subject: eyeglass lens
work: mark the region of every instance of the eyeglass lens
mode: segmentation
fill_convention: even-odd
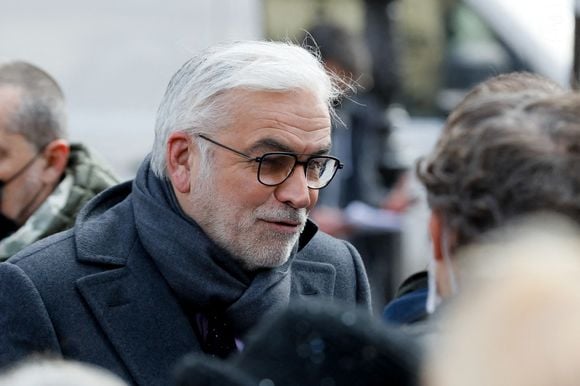
[[[296,162],[296,157],[286,154],[265,154],[262,158],[259,173],[259,179],[263,184],[270,185],[276,185],[281,183],[291,174]],[[306,176],[308,187],[316,189],[326,186],[333,176],[339,163],[333,158],[317,157],[310,158],[306,166]]]

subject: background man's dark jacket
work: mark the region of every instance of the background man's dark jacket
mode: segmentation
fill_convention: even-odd
[[[131,194],[131,183],[124,183],[106,191],[90,202],[79,215],[75,228],[40,241],[0,265],[0,364],[5,364],[32,352],[43,351],[55,352],[69,358],[96,364],[111,370],[133,383],[145,385],[167,385],[174,363],[186,353],[200,351],[200,343],[185,314],[168,285],[143,247],[133,224],[133,209],[127,202]],[[370,293],[367,278],[358,252],[349,244],[319,232],[296,254],[291,266],[291,299],[313,297],[343,302],[349,305],[361,305],[370,310]],[[90,215],[100,221],[83,222]]]

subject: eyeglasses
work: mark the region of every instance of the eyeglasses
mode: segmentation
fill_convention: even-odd
[[[313,189],[321,189],[327,186],[335,175],[337,170],[343,168],[343,164],[337,158],[330,156],[325,156],[311,155],[304,161],[299,161],[297,156],[304,155],[287,152],[270,152],[254,158],[209,138],[201,134],[197,134],[198,137],[239,155],[245,158],[249,161],[254,161],[259,164],[257,174],[258,181],[264,185],[269,186],[274,186],[282,184],[293,172],[297,164],[303,165],[308,188]]]

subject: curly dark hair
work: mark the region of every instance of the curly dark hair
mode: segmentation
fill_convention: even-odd
[[[431,155],[419,161],[417,165],[417,174],[427,190],[429,203],[432,209],[442,214],[446,225],[456,236],[456,247],[475,241],[485,232],[522,216],[540,211],[549,211],[563,214],[580,224],[580,96],[569,92],[540,98],[526,98],[516,93],[503,94],[499,93],[473,101],[447,122],[439,141]]]

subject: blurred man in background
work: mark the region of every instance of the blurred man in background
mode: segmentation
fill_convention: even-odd
[[[309,28],[302,44],[318,47],[325,66],[348,84],[355,84],[355,92],[344,97],[336,107],[338,119],[334,119],[332,134],[333,152],[343,161],[345,166],[332,185],[320,193],[318,205],[312,213],[313,218],[322,230],[336,237],[345,238],[352,242],[362,255],[368,270],[376,308],[380,309],[390,297],[392,282],[397,275],[396,269],[400,252],[399,248],[400,226],[397,215],[382,213],[379,208],[403,211],[410,201],[406,193],[405,177],[400,174],[401,167],[395,169],[394,152],[389,146],[390,126],[386,117],[385,108],[376,94],[367,91],[372,85],[370,56],[365,42],[340,25],[329,22],[322,22]],[[351,210],[357,207],[366,210],[367,225],[354,222]],[[389,227],[381,227],[378,217],[392,215],[393,221]],[[394,176],[388,182],[382,175],[387,170]]]
[[[63,93],[54,79],[40,68],[25,62],[16,61],[0,63],[0,260],[5,260],[26,246],[44,237],[71,227],[78,211],[94,195],[118,181],[113,173],[99,162],[87,148],[79,144],[69,144],[67,139],[66,118]]]
[[[433,206],[433,200],[466,200],[465,204],[457,203],[460,207],[467,204],[469,189],[476,189],[469,185],[464,190],[460,190],[460,186],[452,184],[455,173],[462,176],[456,180],[463,179],[467,181],[482,175],[483,171],[476,168],[481,161],[477,157],[492,157],[487,153],[502,145],[502,140],[511,141],[514,149],[527,146],[525,142],[520,143],[507,137],[510,130],[532,130],[540,124],[538,115],[531,112],[517,110],[513,111],[513,118],[522,122],[520,128],[514,128],[514,123],[508,120],[508,109],[522,102],[564,94],[565,90],[551,80],[536,74],[525,72],[515,72],[492,77],[479,84],[471,90],[451,113],[443,130],[437,147],[430,157],[422,161],[422,165],[438,165],[437,157],[448,157],[454,166],[445,171],[445,175],[438,172],[427,180],[426,169],[418,169],[419,178],[426,186],[434,217],[438,213]],[[400,287],[395,300],[386,307],[383,318],[392,323],[409,324],[424,320],[428,317],[426,299],[430,290],[432,301],[434,297],[434,274],[429,275],[426,271],[417,273],[406,279]],[[493,182],[485,188],[490,199],[498,200],[499,191],[493,191],[494,187],[505,189],[502,185],[511,182],[493,178],[506,170],[500,165],[486,172]],[[500,123],[506,127],[505,132],[498,130],[498,138],[483,137],[484,129],[480,128],[489,124],[493,119],[500,120],[500,116],[506,116]],[[479,222],[478,216],[487,216],[490,210],[506,212],[510,210],[501,199],[497,204],[498,208],[487,208],[462,215],[472,217],[474,222]],[[489,101],[488,115],[481,114],[475,121],[477,111],[472,106]],[[437,178],[444,190],[438,188],[432,190],[427,183]],[[466,143],[449,148],[451,141],[461,140]],[[468,156],[475,157],[477,162],[470,164],[464,164]],[[565,116],[564,110],[553,115],[553,124],[557,124],[558,114]],[[457,127],[458,123],[467,117],[471,120],[467,123],[461,123],[461,132]],[[537,191],[539,205],[548,204],[540,199],[541,192]],[[549,126],[539,128],[548,134]],[[462,137],[452,136],[454,132],[460,132]],[[477,136],[482,136],[485,141],[476,141]],[[514,197],[523,199],[515,190]],[[501,99],[506,99],[505,107],[500,103]],[[435,268],[434,261],[430,261],[431,269]],[[517,189],[527,189],[525,183]],[[497,98],[496,105],[490,102]],[[532,158],[525,162],[535,162]],[[428,279],[432,280],[430,289]],[[459,151],[462,145],[464,150]]]
[[[348,84],[355,82],[356,92],[342,99],[336,109],[339,120],[335,120],[332,133],[333,143],[333,151],[345,162],[345,166],[333,185],[321,192],[318,206],[313,215],[321,227],[327,232],[336,236],[349,236],[356,231],[348,221],[343,209],[355,200],[377,207],[384,205],[390,189],[381,177],[380,170],[389,150],[387,146],[390,129],[384,110],[377,98],[362,89],[370,84],[370,56],[363,42],[341,26],[330,23],[322,23],[309,28],[305,40],[305,44],[318,47],[325,66],[344,80]]]
[[[577,171],[580,166],[580,96],[573,94],[564,94],[541,97],[517,94],[493,94],[486,98],[480,98],[456,111],[448,121],[441,138],[432,154],[419,164],[418,174],[428,193],[428,199],[432,212],[430,228],[433,245],[433,257],[428,278],[427,312],[434,313],[441,302],[456,295],[462,286],[461,259],[456,257],[463,247],[481,242],[489,231],[507,225],[523,216],[540,211],[556,212],[580,224],[580,180]],[[429,317],[427,323],[421,323],[409,330],[421,335],[436,331],[437,318]]]

